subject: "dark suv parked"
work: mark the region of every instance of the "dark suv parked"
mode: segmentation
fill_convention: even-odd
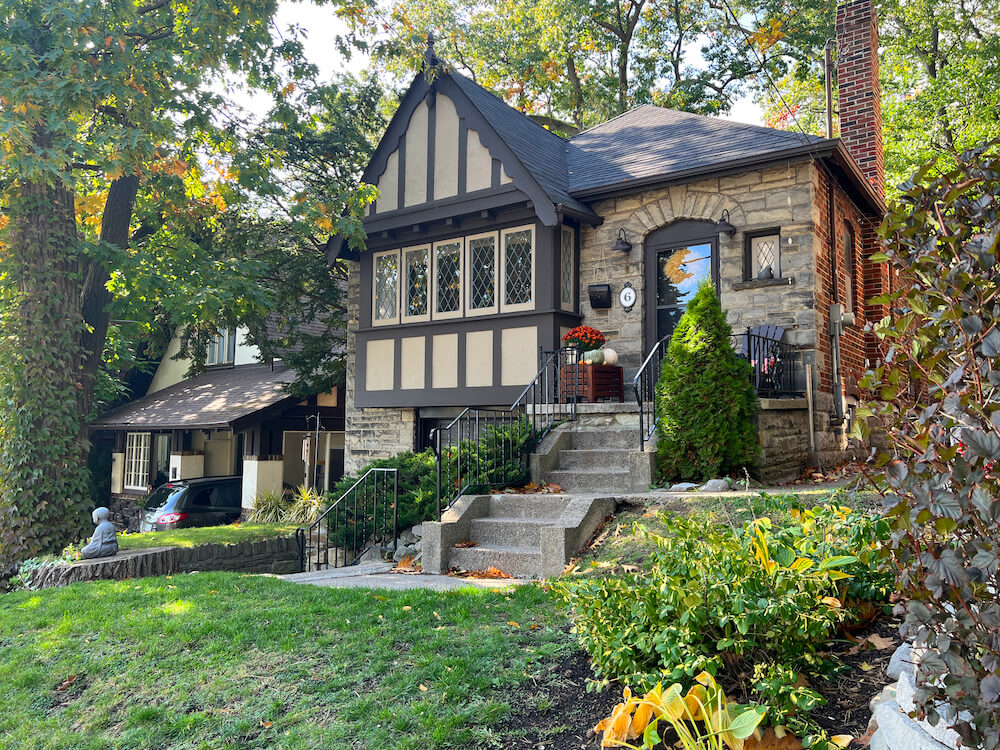
[[[148,497],[140,515],[140,531],[154,531],[181,528],[221,525],[237,521],[241,513],[241,476],[224,476],[170,481],[154,490]]]

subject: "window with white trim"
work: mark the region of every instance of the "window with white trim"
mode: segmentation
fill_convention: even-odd
[[[434,244],[434,304],[433,315],[434,319],[445,319],[458,317],[462,315],[463,240],[461,238]]]
[[[575,279],[574,256],[574,230],[570,227],[562,226],[561,231],[560,254],[560,304],[563,309],[572,311],[574,299],[574,283]]]
[[[126,436],[126,444],[124,468],[124,488],[128,490],[146,491],[148,487],[151,433],[147,432],[136,433],[130,431]]]
[[[430,274],[430,246],[403,249],[404,285],[404,300],[402,314],[404,322],[414,322],[429,320]]]
[[[374,277],[373,290],[372,311],[373,325],[385,325],[399,322],[399,250],[373,254],[373,273]]]
[[[234,360],[235,352],[236,333],[235,329],[227,329],[219,332],[208,344],[205,362],[206,366],[212,366],[226,364],[232,364]]]
[[[497,263],[496,262],[498,233],[491,233],[466,237],[467,255],[467,301],[466,306],[468,315],[472,316],[497,313],[498,307]]]
[[[533,232],[533,227],[521,227],[501,231],[502,273],[501,285],[503,293],[501,312],[511,312],[534,309],[534,290],[535,274]]]

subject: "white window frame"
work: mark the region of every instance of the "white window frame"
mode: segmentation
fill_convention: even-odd
[[[402,323],[426,322],[431,319],[431,309],[434,303],[432,292],[433,270],[433,252],[430,243],[402,248],[400,256],[399,274],[400,296],[400,303],[398,308]],[[407,315],[408,303],[408,277],[407,254],[421,250],[426,251],[427,295],[427,310],[424,314],[412,315]]]
[[[472,235],[465,237],[466,255],[465,266],[466,270],[465,279],[465,298],[466,316],[473,317],[498,313],[500,292],[499,281],[499,245],[500,241],[499,232],[493,231]],[[493,242],[493,260],[494,266],[493,281],[494,303],[491,307],[472,308],[472,255],[471,244],[476,239],[492,238]]]
[[[573,227],[562,225],[559,237],[559,297],[561,309],[572,312],[574,311],[575,291],[577,286],[575,257],[576,253],[576,231]],[[563,255],[563,244],[567,235],[569,236],[570,247],[569,260],[570,267],[569,294],[569,301],[563,300],[562,292],[563,270],[563,264],[566,260]]]
[[[534,310],[536,298],[537,250],[535,231],[534,225],[524,225],[500,230],[500,241],[498,245],[498,261],[500,265],[500,296],[499,300],[501,313],[508,313]],[[505,302],[506,294],[506,239],[507,235],[524,231],[528,231],[531,244],[531,290],[530,301],[523,303],[509,304]]]
[[[151,443],[151,432],[127,432],[126,437],[126,443],[124,459],[123,485],[125,490],[141,491],[148,491]]]
[[[433,243],[432,250],[433,267],[431,303],[432,319],[437,320],[446,320],[464,317],[464,289],[459,289],[457,310],[448,312],[439,312],[437,308],[438,294],[438,248],[445,246],[458,245],[459,271],[459,285],[464,287],[465,279],[465,237],[457,237]]]
[[[235,359],[236,337],[236,329],[232,328],[228,328],[219,331],[216,336],[214,342],[215,357],[212,356],[212,343],[207,347],[205,365],[207,366],[230,365],[234,363]],[[221,359],[219,356],[221,351]]]
[[[777,227],[751,232],[748,233],[747,241],[749,245],[749,258],[751,266],[749,280],[757,280],[760,269],[758,265],[757,255],[754,243],[759,240],[772,236],[776,238],[775,247],[775,255],[773,273],[773,278],[777,279],[781,278],[782,250],[781,244],[782,240],[781,228]]]
[[[399,249],[372,253],[372,276],[371,297],[371,322],[373,327],[399,324],[400,320],[403,281],[402,276],[402,265]],[[386,256],[394,256],[397,265],[396,312],[395,317],[380,319],[376,317],[378,309],[377,301],[378,263],[379,259]]]

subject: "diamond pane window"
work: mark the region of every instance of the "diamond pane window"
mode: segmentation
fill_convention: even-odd
[[[375,274],[374,317],[376,321],[391,321],[398,318],[399,279],[399,259],[397,253],[387,253],[375,257]]]
[[[461,242],[451,242],[435,246],[435,268],[436,302],[435,313],[456,313],[460,311],[461,289]]]
[[[750,257],[752,262],[753,278],[766,279],[780,277],[780,235],[776,233],[754,236],[750,237]]]
[[[572,228],[563,227],[561,235],[560,299],[564,307],[571,306],[573,301],[573,242],[574,236]]]
[[[429,282],[428,265],[429,255],[428,248],[419,248],[417,249],[404,251],[404,264],[406,271],[406,294],[403,314],[407,317],[424,316],[428,313]]]
[[[533,256],[531,231],[527,229],[504,233],[504,305],[517,305],[530,304],[532,300],[532,272]]]
[[[469,307],[473,310],[480,310],[494,308],[496,304],[496,240],[495,236],[473,238],[468,241],[469,251],[469,281],[470,285],[469,296]]]

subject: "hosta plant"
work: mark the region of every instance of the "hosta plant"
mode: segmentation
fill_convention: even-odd
[[[650,750],[665,741],[670,729],[677,739],[673,746],[685,750],[743,750],[745,740],[755,734],[767,711],[762,707],[736,704],[730,702],[711,674],[702,671],[695,679],[697,683],[684,695],[680,683],[674,683],[664,690],[662,683],[658,683],[642,697],[634,697],[627,686],[623,691],[623,701],[614,708],[611,715],[600,722],[593,730],[602,734],[601,747],[627,747],[636,750]],[[641,739],[641,745],[633,745],[628,741]]]
[[[857,423],[862,438],[874,422],[882,435],[876,482],[883,488],[886,513],[893,526],[891,545],[901,591],[908,603],[904,630],[923,651],[917,673],[916,705],[933,725],[944,717],[968,746],[992,750],[1000,745],[1000,580],[1000,295],[1000,157],[995,149],[963,154],[955,171],[934,177],[927,167],[906,184],[882,230],[886,239],[884,252],[872,259],[889,263],[893,294],[872,302],[889,306],[891,314],[873,329],[883,345],[884,361],[865,378],[874,398]]]

